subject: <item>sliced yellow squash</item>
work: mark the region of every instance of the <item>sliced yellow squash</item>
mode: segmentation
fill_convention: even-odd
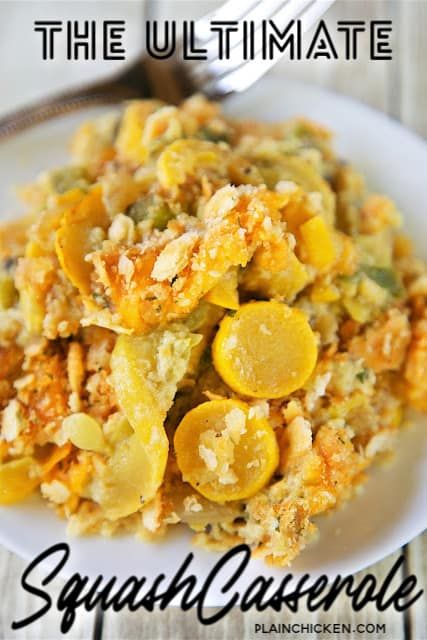
[[[333,192],[328,184],[319,174],[313,165],[305,159],[295,156],[285,155],[275,159],[274,163],[266,166],[259,166],[260,170],[269,188],[274,189],[277,183],[281,181],[289,181],[294,182],[303,189],[306,193],[319,192],[322,197],[322,203],[326,219],[330,224],[333,223],[335,215],[335,197]]]
[[[67,210],[64,214],[59,228],[56,234],[56,241],[55,246],[57,255],[62,268],[65,273],[74,286],[84,295],[90,295],[90,279],[93,266],[85,260],[86,255],[92,250],[91,237],[91,230],[97,227],[104,229],[108,228],[110,221],[102,201],[102,188],[97,185],[74,207]]]
[[[301,241],[301,257],[303,261],[311,265],[321,271],[330,269],[336,260],[336,251],[332,232],[325,221],[320,215],[316,215],[301,225],[299,229],[299,233]]]
[[[219,374],[230,388],[243,395],[261,398],[278,398],[289,394],[302,387],[313,371],[317,357],[317,348],[315,336],[304,313],[277,301],[249,303],[241,307],[233,317],[226,316],[221,323],[212,347],[214,365]]]
[[[224,275],[220,280],[208,293],[205,297],[205,300],[211,303],[224,308],[233,310],[237,310],[239,306],[238,283],[238,278],[237,269],[233,268],[224,274]]]
[[[31,476],[35,469],[35,461],[30,457],[25,457],[20,459],[11,461],[0,465],[0,505],[9,505],[19,502],[27,497],[32,493],[39,483],[41,479]]]
[[[267,484],[278,464],[279,456],[278,446],[274,432],[268,421],[263,418],[249,417],[249,408],[244,402],[229,400],[214,400],[199,405],[187,413],[175,431],[174,444],[178,464],[184,479],[203,495],[212,501],[221,503],[232,500],[245,499],[255,494]]]

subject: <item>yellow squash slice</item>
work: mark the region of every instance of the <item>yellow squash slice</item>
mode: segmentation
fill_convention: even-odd
[[[174,444],[178,465],[185,481],[189,482],[197,491],[210,500],[221,503],[228,501],[248,498],[258,492],[268,483],[278,464],[279,456],[278,446],[273,429],[265,418],[250,417],[249,408],[245,403],[232,399],[210,401],[199,405],[187,413],[175,431]]]
[[[124,112],[115,145],[119,157],[122,161],[137,165],[143,164],[146,160],[148,156],[148,149],[143,143],[143,133],[145,125],[149,116],[157,110],[162,104],[159,100],[147,100],[145,101],[134,101],[130,102]]]
[[[200,337],[190,333],[187,328],[176,325],[167,331],[154,332],[146,336],[119,336],[111,357],[112,380],[118,403],[135,433],[118,444],[106,467],[104,489],[101,499],[111,517],[120,517],[132,513],[144,503],[152,499],[163,480],[168,455],[169,443],[163,424],[176,391],[178,381],[182,378],[188,366],[192,348],[199,342]],[[120,506],[115,507],[113,497],[121,495]]]
[[[233,268],[224,274],[224,275],[220,280],[208,293],[205,297],[205,300],[216,305],[227,309],[236,310],[239,308],[238,277],[237,269]]]
[[[131,479],[133,483],[138,489],[138,494],[145,502],[153,498],[163,479],[169,448],[168,439],[163,426],[165,412],[161,410],[158,402],[144,374],[143,357],[144,347],[143,340],[122,335],[117,340],[111,359],[112,379],[118,402],[135,433],[118,445],[108,464],[108,471],[111,475],[110,486],[110,495],[113,489],[120,494],[122,484],[125,495],[133,495],[129,488],[129,477],[125,466],[133,467]],[[132,498],[125,507],[122,500],[122,510],[127,508],[130,514],[142,505]],[[138,460],[140,468],[137,474]]]
[[[311,265],[320,271],[330,269],[336,260],[336,251],[332,232],[325,221],[321,216],[317,215],[302,224],[299,230],[299,234],[301,239],[301,257],[303,261]]]
[[[186,182],[188,176],[199,176],[210,170],[220,173],[224,173],[227,169],[227,161],[229,154],[226,150],[214,143],[207,141],[195,139],[180,139],[168,145],[158,158],[157,169],[159,181],[162,187],[169,188],[176,187]]]
[[[67,210],[63,216],[60,227],[56,234],[56,251],[61,267],[74,286],[84,295],[90,295],[90,280],[92,265],[84,259],[92,249],[91,242],[91,230],[97,227],[104,229],[108,228],[110,221],[102,201],[102,190],[100,186],[96,186],[74,207]]]
[[[303,290],[310,281],[310,277],[306,267],[300,262],[291,248],[285,243],[283,246],[281,254],[281,261],[276,259],[270,261],[270,264],[265,265],[263,257],[265,250],[263,246],[256,252],[254,257],[246,269],[244,269],[241,280],[245,290],[260,294],[264,297],[279,299],[288,302],[292,302],[298,293]]]
[[[260,167],[261,172],[269,188],[273,189],[279,181],[290,181],[294,182],[306,192],[317,192],[321,194],[324,213],[328,223],[332,224],[335,217],[335,197],[333,192],[327,182],[321,177],[316,169],[310,162],[303,158],[294,156],[283,156],[275,159],[275,164],[264,167]]]
[[[8,505],[16,503],[27,498],[34,490],[41,480],[37,476],[33,477],[32,472],[34,472],[36,467],[34,460],[30,457],[25,457],[20,459],[11,461],[0,465],[0,505]]]
[[[226,316],[221,323],[212,347],[213,361],[216,369],[225,382],[236,392],[248,396],[262,398],[278,398],[289,394],[302,387],[313,371],[317,357],[316,338],[303,312],[274,301],[249,303],[242,306],[234,316]]]
[[[159,446],[150,448],[144,445],[135,433],[118,443],[111,458],[101,473],[101,480],[99,492],[96,496],[103,508],[107,517],[112,520],[127,516],[141,508],[149,500],[154,497],[155,493],[163,478],[165,464],[167,457],[167,448],[159,442]]]

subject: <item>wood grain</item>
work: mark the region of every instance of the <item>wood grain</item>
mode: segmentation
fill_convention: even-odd
[[[425,30],[427,23],[427,3],[423,0],[410,0],[408,1],[394,3],[398,23],[398,29],[397,33],[399,73],[400,81],[399,86],[400,90],[399,101],[400,109],[398,114],[401,121],[423,136],[427,138],[427,74],[425,70],[425,65],[427,58],[427,40],[425,36]]]
[[[427,581],[427,533],[418,537],[407,546],[408,572],[414,574],[418,579],[420,588],[424,589],[424,597],[419,599],[408,611],[408,626],[413,640],[427,640],[427,609],[426,605]]]
[[[170,609],[165,612],[137,612],[130,614],[126,612],[116,613],[107,612],[105,616],[105,629],[102,640],[116,640],[120,639],[135,640],[142,637],[146,640],[190,640],[197,637],[206,640],[240,639],[247,640],[256,637],[262,637],[261,633],[255,635],[255,624],[264,624],[267,629],[272,624],[291,623],[300,629],[302,625],[312,624],[329,625],[336,623],[345,623],[355,630],[358,625],[386,625],[387,638],[399,640],[404,638],[404,619],[402,614],[392,611],[385,613],[379,613],[371,603],[358,614],[353,611],[346,596],[340,595],[329,612],[310,613],[302,607],[296,614],[285,610],[278,612],[267,610],[263,612],[250,611],[243,614],[237,607],[222,620],[210,627],[202,627],[198,622],[194,611],[184,613],[178,609]],[[376,565],[355,575],[358,582],[370,572],[381,583],[400,554],[396,552]],[[326,640],[332,636],[326,632],[308,636],[316,640]],[[373,640],[384,639],[384,630],[368,635]],[[289,640],[301,640],[306,634],[285,634]],[[341,633],[340,638],[345,639],[364,637],[358,634]],[[404,576],[400,574],[396,578],[396,582]]]
[[[22,620],[35,613],[45,603],[40,599],[26,592],[20,584],[22,574],[29,563],[0,547],[0,584],[1,588],[0,611],[0,640],[55,640],[60,637],[60,626],[61,616],[55,606],[58,596],[63,585],[63,581],[58,579],[54,580],[53,584],[46,588],[53,602],[51,610],[39,620],[20,630],[12,631],[11,627],[12,621]],[[75,622],[67,637],[71,640],[86,640],[92,637],[94,622],[94,612],[81,611],[76,618]],[[35,586],[40,586],[41,580],[44,576],[41,572],[35,571],[30,582]]]
[[[427,2],[423,0],[340,0],[334,5],[327,15],[328,25],[334,25],[337,19],[357,19],[392,18],[394,27],[394,58],[392,62],[372,62],[366,49],[360,49],[357,62],[323,61],[281,63],[274,69],[273,74],[285,74],[341,92],[363,101],[394,116],[427,138],[427,76],[423,65],[427,57],[427,40],[424,35],[427,24]],[[103,632],[94,634],[95,618],[93,613],[80,613],[72,630],[66,637],[76,640],[93,637],[101,640],[192,640],[196,638],[211,640],[248,640],[256,637],[254,631],[256,622],[266,624],[292,621],[297,624],[317,623],[328,624],[338,622],[350,624],[353,630],[350,634],[340,634],[341,640],[352,640],[369,636],[355,631],[357,624],[387,624],[387,631],[370,634],[370,639],[413,640],[427,640],[427,624],[425,598],[417,603],[404,615],[390,610],[379,614],[373,605],[358,613],[353,612],[346,598],[341,597],[329,613],[313,614],[301,610],[298,614],[250,612],[243,614],[236,608],[225,619],[210,627],[200,627],[193,611],[184,613],[177,609],[170,609],[164,612],[108,613],[103,616]],[[60,614],[53,610],[41,620],[21,631],[11,632],[11,620],[29,615],[37,605],[33,597],[24,593],[20,586],[20,578],[27,563],[0,547],[0,581],[2,596],[0,603],[0,640],[48,640],[59,637]],[[155,0],[151,5],[150,14],[154,10],[157,18],[192,16],[196,17],[219,3],[194,0]],[[406,546],[406,572],[416,574],[421,588],[427,588],[427,535],[423,534]],[[359,575],[373,573],[380,582],[401,552],[396,552]],[[50,592],[53,600],[57,598],[62,581],[55,581],[55,586]],[[319,633],[307,637],[319,640],[337,636]],[[287,638],[300,638],[305,636],[292,635]]]

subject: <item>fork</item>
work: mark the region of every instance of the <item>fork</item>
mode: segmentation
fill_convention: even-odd
[[[232,93],[245,90],[265,74],[283,56],[284,52],[270,60],[263,59],[261,46],[257,44],[249,60],[243,60],[237,54],[242,44],[243,36],[239,36],[230,48],[230,55],[221,61],[214,49],[215,37],[210,28],[211,21],[241,21],[254,22],[254,42],[260,34],[262,20],[272,20],[278,28],[283,29],[291,20],[300,20],[302,33],[306,33],[335,0],[227,0],[222,6],[195,22],[194,30],[196,48],[203,47],[207,52],[207,60],[181,61],[182,41],[177,47],[177,51],[172,58],[160,61],[143,53],[120,73],[108,79],[51,96],[0,118],[0,140],[34,125],[61,115],[87,107],[116,103],[133,98],[156,98],[175,104],[195,92],[201,92],[209,98],[218,100]]]

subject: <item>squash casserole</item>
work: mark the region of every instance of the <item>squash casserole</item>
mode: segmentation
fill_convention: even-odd
[[[389,197],[368,192],[362,177],[334,154],[329,131],[310,121],[298,119],[277,124],[235,120],[221,114],[219,106],[197,95],[175,108],[154,100],[128,102],[122,111],[82,125],[71,140],[71,165],[49,171],[20,191],[27,211],[23,219],[3,224],[0,237],[0,505],[14,504],[37,492],[68,524],[69,533],[111,535],[126,531],[151,540],[163,535],[171,524],[184,523],[194,531],[196,544],[219,551],[244,542],[269,563],[285,566],[316,536],[316,517],[348,500],[365,480],[368,466],[394,449],[406,405],[427,412],[427,271],[401,230],[401,215]]]

